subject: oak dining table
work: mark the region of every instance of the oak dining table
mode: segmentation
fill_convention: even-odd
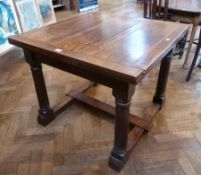
[[[195,35],[198,27],[201,22],[201,1],[199,0],[169,0],[169,9],[168,11],[171,15],[171,19],[177,21],[179,21],[185,23],[192,24],[192,29],[190,37],[189,44],[185,58],[184,64],[183,66],[184,68],[188,68],[188,63],[189,57],[194,39],[195,39]]]
[[[132,17],[113,15],[108,15],[96,12],[92,12],[78,16],[28,32],[9,37],[10,43],[23,48],[26,62],[30,65],[39,105],[38,118],[39,124],[46,126],[56,118],[58,114],[67,108],[69,104],[75,101],[79,101],[98,110],[103,111],[111,115],[106,115],[115,118],[114,137],[114,142],[109,161],[109,166],[118,171],[122,169],[128,159],[129,155],[136,144],[145,131],[150,131],[154,114],[161,109],[164,103],[166,86],[168,78],[171,60],[173,51],[176,45],[187,33],[189,29],[189,25],[177,23],[153,20],[140,19]],[[86,83],[79,87],[75,87],[62,98],[60,103],[50,106],[42,68],[42,63],[51,66],[86,79]],[[155,93],[152,101],[150,101],[150,106],[146,108],[147,112],[143,118],[134,115],[129,112],[132,97],[135,91],[135,88],[149,72],[160,63],[161,64]],[[97,86],[101,84],[112,89],[112,93],[115,99],[115,106],[110,105],[86,95],[85,91],[93,86]]]

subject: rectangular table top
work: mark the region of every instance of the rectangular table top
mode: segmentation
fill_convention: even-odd
[[[199,0],[169,0],[169,9],[172,10],[176,10],[181,12],[184,11],[182,12],[194,13],[201,14],[201,1]]]
[[[100,71],[103,73],[120,78],[131,83],[135,83],[139,77],[147,72],[165,56],[183,36],[188,31],[189,26],[185,24],[176,23],[152,20],[140,19],[132,18],[132,17],[104,15],[96,12],[92,12],[84,15],[82,15],[66,20],[32,31],[9,37],[9,42],[20,47],[24,48],[39,54],[45,56],[49,59],[53,59],[70,65],[89,69],[92,71]]]

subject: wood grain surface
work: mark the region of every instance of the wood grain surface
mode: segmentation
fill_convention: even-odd
[[[104,74],[119,75],[119,78],[131,83],[136,83],[143,74],[147,72],[163,58],[176,44],[184,35],[190,27],[184,24],[176,24],[171,22],[167,22],[152,20],[140,19],[124,16],[116,16],[104,15],[100,12],[91,13],[79,16],[30,32],[24,33],[17,36],[13,36],[9,38],[10,43],[14,44],[21,47],[35,51],[48,58],[56,61],[79,66],[80,67],[90,67],[90,70],[95,72],[99,70]]]
[[[150,132],[144,135],[132,153],[131,157],[121,173],[117,173],[107,167],[108,158],[113,142],[114,129],[112,119],[106,119],[107,115],[100,112],[89,110],[79,103],[71,105],[69,109],[65,111],[52,123],[48,127],[44,128],[39,125],[36,120],[36,116],[38,112],[38,105],[32,80],[30,69],[24,61],[24,57],[21,50],[18,49],[0,58],[0,158],[0,174],[5,175],[116,175],[201,175],[201,169],[200,165],[201,161],[201,116],[200,107],[201,103],[200,92],[200,71],[196,71],[189,84],[185,82],[186,70],[182,69],[183,60],[179,60],[174,57],[170,71],[169,82],[167,90],[167,99],[165,107],[159,112],[154,120],[153,126]],[[84,80],[78,77],[48,66],[43,65],[43,69],[51,105],[58,102],[67,91],[82,84]],[[150,101],[154,92],[155,85],[159,67],[155,67],[143,80],[136,89],[135,98],[132,99],[131,107],[131,111],[137,115],[144,114],[144,108]],[[138,4],[132,0],[100,0],[101,6],[100,10],[102,14],[136,17],[143,17],[142,5]],[[87,94],[98,99],[106,102],[111,105],[114,105],[110,89],[103,86],[98,86],[88,91]],[[76,16],[83,15],[75,12],[68,12],[64,11],[57,13],[58,20],[68,19]],[[190,52],[190,60],[194,53]]]

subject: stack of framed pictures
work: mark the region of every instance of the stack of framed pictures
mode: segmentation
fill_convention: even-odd
[[[54,11],[52,3],[52,0],[13,0],[17,15],[20,22],[21,28],[23,32],[24,32],[38,28],[44,25],[47,25],[55,22],[56,20]]]
[[[13,46],[8,43],[8,36],[17,34],[21,32],[26,32],[40,27],[46,25],[56,22],[56,19],[52,3],[52,0],[0,0],[0,55],[11,49]]]
[[[11,46],[8,42],[8,36],[13,35],[20,33],[20,27],[17,18],[16,14],[14,11],[14,7],[10,0],[0,0],[0,54],[4,54],[4,53],[12,48],[12,44]]]

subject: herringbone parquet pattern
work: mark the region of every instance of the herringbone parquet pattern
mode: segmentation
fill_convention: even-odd
[[[107,119],[107,115],[87,108],[79,103],[74,103],[53,122],[45,128],[38,125],[36,119],[38,106],[31,75],[28,65],[25,63],[21,50],[17,49],[0,58],[0,65],[0,171],[0,175],[112,175],[119,174],[107,167],[107,163],[113,141],[113,120]],[[188,83],[185,82],[186,71],[182,69],[183,60],[173,59],[167,92],[167,99],[166,104],[162,110],[156,116],[153,127],[150,132],[145,134],[135,148],[128,162],[120,175],[201,175],[201,79],[198,71],[193,75],[192,80]],[[44,65],[44,71],[46,82],[51,104],[58,102],[61,97],[69,90],[81,83],[85,80]],[[151,102],[155,87],[156,79],[158,71],[157,68],[148,75],[138,87],[132,103],[132,112],[139,114],[143,112],[143,106]],[[138,17],[142,15],[142,11],[141,6],[132,1],[106,1],[101,1],[102,13],[117,13],[120,15],[129,15]],[[113,98],[111,94],[111,90],[102,86],[98,86],[87,92],[92,96],[94,96],[108,103],[113,104]],[[74,12],[62,12],[57,14],[60,20],[66,17],[71,17],[78,14]]]

